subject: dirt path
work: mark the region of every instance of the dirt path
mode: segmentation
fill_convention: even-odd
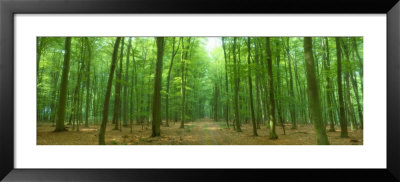
[[[198,126],[200,131],[199,134],[198,144],[201,145],[218,145],[218,143],[213,132],[220,128],[213,122],[207,120],[203,120],[199,126]]]

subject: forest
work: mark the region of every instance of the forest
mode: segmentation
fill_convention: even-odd
[[[36,77],[37,81],[37,145],[363,145],[363,37],[358,37],[37,37]]]

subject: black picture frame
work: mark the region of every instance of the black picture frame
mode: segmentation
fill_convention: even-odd
[[[400,90],[400,58],[400,3],[396,0],[379,1],[375,0],[305,0],[301,1],[289,0],[270,0],[266,1],[256,0],[219,0],[195,0],[191,1],[177,0],[170,0],[166,1],[160,0],[80,0],[0,0],[0,147],[0,179],[7,181],[167,181],[225,181],[229,178],[242,181],[259,180],[290,181],[294,180],[305,181],[400,181],[400,125],[399,121],[400,115],[399,109],[400,100],[399,96]],[[381,169],[14,169],[14,162],[14,18],[14,14],[31,14],[33,13],[81,14],[94,13],[200,13],[315,13],[317,17],[319,13],[379,13],[387,15],[387,169]]]

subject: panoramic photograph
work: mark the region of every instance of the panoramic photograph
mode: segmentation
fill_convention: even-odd
[[[36,145],[42,145],[363,145],[363,37],[37,37],[36,48],[36,88],[37,92]]]

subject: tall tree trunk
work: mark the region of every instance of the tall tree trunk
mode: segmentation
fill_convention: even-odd
[[[63,69],[62,74],[62,78],[60,88],[60,94],[58,108],[55,131],[66,131],[64,123],[65,114],[66,98],[66,97],[68,81],[68,76],[70,67],[69,65],[70,63],[71,37],[66,37],[65,42],[65,46],[64,51],[65,49],[64,58]]]
[[[214,118],[217,123],[218,121],[218,104],[219,90],[217,82],[219,81],[217,81],[213,84],[215,85],[214,88]]]
[[[229,83],[228,76],[228,70],[227,59],[225,43],[224,37],[222,37],[222,43],[224,55],[225,67],[225,95],[226,99],[225,112],[225,118],[228,129],[229,127],[229,109],[230,103],[229,94],[229,90],[228,81]]]
[[[269,138],[272,139],[277,139],[278,137],[275,131],[275,109],[274,90],[273,78],[272,63],[272,55],[270,45],[270,39],[268,36],[266,39],[266,48],[267,64],[268,68],[267,69],[268,73],[267,75],[269,86],[269,102],[268,106],[269,120],[269,126],[270,134]]]
[[[290,89],[289,94],[290,92],[290,96],[293,100],[295,99],[294,94],[293,80],[291,64],[290,46],[289,38],[287,38],[286,43],[286,53],[288,58],[288,62],[289,70],[288,70],[290,78]],[[297,128],[296,117],[296,106],[295,106],[292,101],[290,104],[290,113],[292,122],[292,126],[291,129],[295,129]]]
[[[239,88],[238,67],[236,57],[236,42],[237,38],[235,37],[234,36],[233,50],[234,68],[234,97],[235,115],[235,122],[236,130],[237,132],[241,132],[240,122],[239,111],[239,92],[238,94]]]
[[[346,68],[348,69],[345,69],[345,74],[346,96],[345,94],[348,107],[347,108],[349,112],[349,118],[347,119],[350,119],[351,129],[353,131],[357,129],[356,123],[356,119],[354,109],[352,103],[351,95],[350,82],[350,78],[352,75],[351,69],[350,68]],[[346,42],[345,43],[343,37],[341,40],[341,44],[344,50],[347,64],[348,65],[350,65],[350,61],[349,50],[348,46]],[[346,66],[348,67],[350,66]],[[355,93],[355,90],[354,91]]]
[[[160,136],[160,125],[162,117],[161,116],[161,88],[162,68],[163,61],[164,45],[164,37],[158,37],[156,38],[157,50],[157,60],[155,73],[154,84],[153,100],[152,123],[152,137],[159,136]]]
[[[323,120],[322,116],[322,112],[321,105],[319,97],[319,86],[315,74],[315,68],[313,55],[312,50],[312,37],[304,37],[304,55],[306,63],[306,70],[308,93],[310,103],[311,120],[312,118],[317,139],[317,145],[329,145],[328,136],[327,138],[326,129]]]
[[[182,43],[181,60],[181,109],[181,123],[180,128],[184,128],[185,116],[185,86],[184,82],[185,70],[185,63],[186,61],[184,56],[185,52],[184,42],[184,38],[182,37],[181,39]]]
[[[124,97],[122,104],[123,102],[123,126],[128,126],[128,104],[129,102],[127,97],[128,87],[127,82],[128,84],[129,68],[129,62],[131,47],[131,41],[132,41],[131,37],[129,37],[128,44],[126,59],[125,70],[125,75],[123,89],[123,99]]]
[[[166,125],[168,128],[169,124],[169,93],[170,81],[171,73],[173,65],[174,58],[176,55],[179,49],[179,43],[176,50],[175,49],[175,37],[173,37],[172,40],[173,40],[171,60],[170,59],[170,64],[168,72],[167,80],[166,97]]]
[[[253,93],[252,86],[251,69],[250,61],[251,57],[251,45],[250,47],[251,41],[249,37],[248,38],[247,46],[248,50],[248,73],[249,89],[250,105],[252,121],[253,129],[253,134],[254,136],[258,136],[257,131],[257,129],[255,115],[253,101]]]
[[[258,129],[262,128],[260,127],[261,123],[263,123],[265,117],[264,112],[263,104],[262,99],[263,101],[261,94],[262,96],[262,92],[261,88],[260,83],[262,79],[260,74],[261,68],[260,70],[259,59],[259,44],[257,39],[256,38],[255,49],[255,57],[254,61],[257,69],[256,70],[256,96],[257,114],[257,129]]]
[[[325,48],[324,53],[325,61],[323,65],[324,65],[326,76],[326,94],[329,120],[330,120],[330,127],[329,131],[332,132],[336,131],[335,130],[334,123],[334,118],[333,109],[334,107],[332,103],[332,93],[333,89],[331,83],[331,76],[329,75],[330,71],[330,59],[329,42],[327,37],[325,37],[325,43],[322,38],[323,46]]]
[[[117,58],[118,50],[121,38],[122,37],[117,37],[114,45],[114,49],[112,57],[112,61],[111,65],[110,72],[108,79],[107,88],[104,102],[103,106],[102,121],[99,133],[99,145],[105,145],[105,136],[106,128],[108,117],[109,102],[110,100],[111,90],[113,79],[115,69]]]
[[[338,93],[339,99],[340,117],[341,135],[342,138],[344,138],[348,137],[347,126],[347,122],[345,116],[345,110],[343,98],[342,79],[341,57],[341,53],[340,38],[336,37],[336,43],[337,61],[337,77]]]
[[[115,94],[114,107],[113,120],[115,124],[114,130],[120,130],[119,125],[120,119],[121,101],[120,97],[121,89],[121,81],[122,75],[121,77],[122,67],[123,54],[124,46],[124,37],[122,37],[122,43],[120,52],[119,63],[119,68],[117,71],[116,75]]]
[[[280,45],[278,41],[276,43],[276,52],[277,70],[277,82],[276,87],[277,93],[282,94],[281,89],[280,71]],[[276,101],[277,109],[278,113],[279,121],[282,127],[284,135],[286,134],[285,129],[284,120],[282,114],[282,108],[281,103],[282,103],[281,99],[277,98],[276,99],[277,103]]]
[[[76,126],[77,131],[79,131],[79,124],[80,116],[79,116],[81,109],[80,102],[81,104],[81,81],[84,70],[86,70],[85,65],[86,67],[85,63],[84,58],[85,60],[85,45],[82,37],[81,40],[81,56],[80,58],[81,64],[77,64],[78,70],[78,76],[74,92],[73,106],[72,111],[73,116],[74,114],[73,123],[73,129],[75,129],[75,123],[77,123]]]
[[[135,109],[134,104],[134,99],[136,102],[136,108],[138,108],[138,100],[136,96],[137,94],[137,75],[136,70],[135,53],[135,49],[133,49],[132,52],[132,56],[133,74],[133,78],[131,81],[132,87],[131,85],[130,94],[131,100],[130,117],[130,129],[132,134],[133,127],[134,113]],[[139,113],[136,113],[136,117],[138,114]],[[132,93],[135,91],[135,94]],[[135,99],[136,97],[136,101]]]
[[[85,120],[85,127],[88,127],[89,114],[90,108],[90,99],[91,95],[90,90],[90,70],[92,56],[91,47],[90,43],[87,37],[85,39],[87,45],[88,53],[88,60],[86,74],[86,103]]]

